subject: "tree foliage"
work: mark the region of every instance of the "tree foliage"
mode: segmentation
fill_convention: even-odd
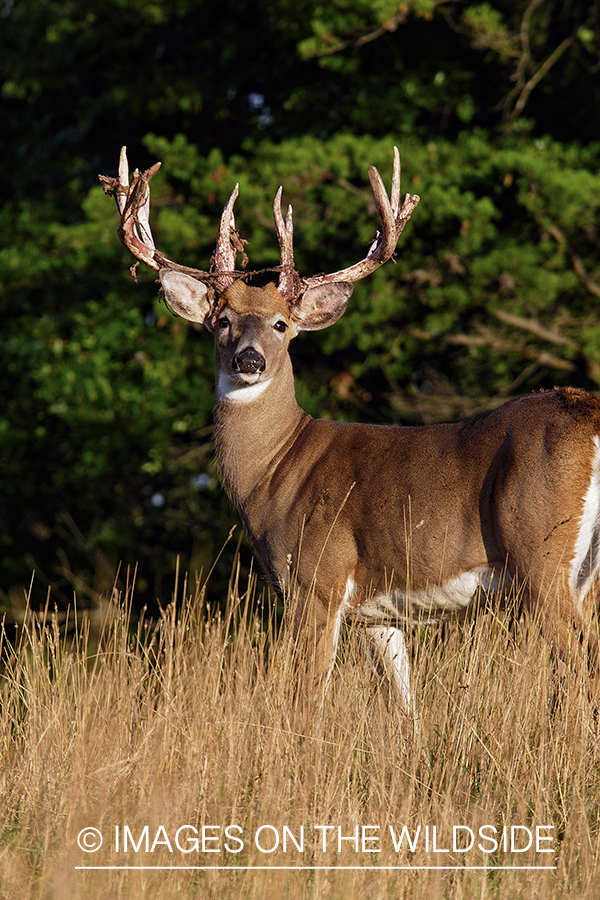
[[[401,146],[404,189],[423,198],[401,239],[397,260],[357,285],[349,309],[333,329],[299,339],[293,349],[300,402],[312,414],[347,419],[423,422],[474,414],[515,393],[563,382],[596,388],[600,382],[598,223],[600,146],[592,109],[598,107],[599,3],[563,5],[549,0],[471,4],[427,0],[303,3],[275,0],[213,5],[184,0],[90,0],[7,0],[0,11],[3,147],[0,270],[4,372],[0,404],[0,452],[3,492],[0,516],[1,589],[5,600],[37,570],[36,583],[52,585],[54,602],[68,604],[74,586],[81,600],[109,589],[118,565],[138,567],[139,595],[148,602],[165,593],[177,554],[191,570],[210,567],[235,519],[214,470],[211,445],[213,366],[210,336],[171,316],[157,294],[153,272],[138,270],[138,285],[129,276],[131,260],[116,239],[116,213],[96,182],[98,172],[114,174],[120,144],[127,143],[134,166],[164,161],[152,184],[153,226],[158,244],[172,259],[207,267],[221,210],[235,181],[241,183],[236,219],[255,271],[278,264],[277,245],[269,209],[279,183],[294,208],[297,265],[302,275],[335,269],[363,256],[377,225],[365,171],[372,162],[389,181],[392,143]]]

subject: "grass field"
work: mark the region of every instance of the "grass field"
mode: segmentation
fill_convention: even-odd
[[[225,616],[208,619],[201,589],[180,588],[178,603],[167,606],[159,623],[130,622],[125,597],[99,639],[89,637],[85,621],[58,624],[51,614],[26,620],[13,649],[4,642],[1,700],[1,794],[0,897],[5,898],[262,898],[497,898],[600,897],[600,754],[595,721],[584,687],[573,678],[554,679],[549,649],[526,620],[489,612],[441,629],[416,628],[409,635],[419,727],[387,703],[386,695],[359,654],[356,636],[349,633],[331,684],[320,727],[316,721],[301,729],[294,713],[291,656],[285,630],[276,635],[266,594],[258,597],[256,580],[240,587],[233,577]]]

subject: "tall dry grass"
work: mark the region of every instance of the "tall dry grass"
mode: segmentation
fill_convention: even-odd
[[[583,686],[570,677],[555,681],[548,648],[527,623],[489,612],[459,625],[417,629],[409,636],[419,727],[389,705],[358,651],[356,636],[348,636],[319,722],[300,732],[293,708],[290,649],[284,632],[276,635],[266,596],[262,613],[254,578],[243,591],[234,577],[225,616],[207,619],[200,588],[167,607],[157,625],[131,624],[126,599],[94,647],[83,623],[67,633],[51,616],[27,620],[13,649],[5,644],[0,711],[2,736],[0,886],[1,898],[267,898],[375,898],[600,897],[600,756],[593,714]],[[517,827],[518,843],[539,825],[551,840],[523,853],[491,845],[477,835],[484,825]],[[77,835],[91,826],[103,833],[103,846],[92,854],[78,848]],[[469,826],[476,836],[475,847],[464,853],[465,829],[455,853],[452,847],[453,826]],[[204,832],[206,852],[188,843],[192,828],[180,832],[181,852],[174,837],[184,824]],[[390,825],[397,839],[405,825],[416,845],[395,850]],[[129,829],[127,852],[122,851],[126,825]],[[180,866],[223,866],[203,870]]]

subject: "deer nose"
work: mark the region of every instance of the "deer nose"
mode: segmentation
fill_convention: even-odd
[[[233,362],[233,366],[234,370],[246,374],[254,374],[264,371],[266,363],[264,357],[252,347],[246,347],[235,355]]]

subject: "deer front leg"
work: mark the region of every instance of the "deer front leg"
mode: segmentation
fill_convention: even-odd
[[[411,692],[410,677],[410,661],[407,650],[402,629],[397,627],[373,626],[367,626],[365,639],[373,668],[378,678],[384,681],[388,687],[391,702],[398,705],[411,719],[415,718],[414,704]]]
[[[334,668],[344,616],[343,606],[326,603],[313,595],[307,603],[298,602],[296,613],[294,617],[294,649],[295,687],[297,698],[307,702],[320,718]]]

